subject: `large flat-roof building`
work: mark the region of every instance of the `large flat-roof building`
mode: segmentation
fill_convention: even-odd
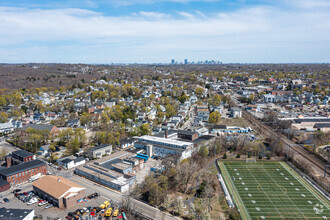
[[[86,164],[82,167],[77,168],[75,171],[76,174],[86,177],[95,181],[102,184],[122,192],[128,191],[130,185],[134,183],[136,179],[135,173],[138,171],[137,167],[141,167],[142,160],[138,158],[135,158],[136,154],[131,152],[123,151],[119,151],[107,156],[103,157],[99,159]]]
[[[50,203],[59,208],[69,208],[73,207],[77,205],[77,201],[85,197],[85,188],[80,185],[69,180],[59,176],[48,175],[39,179],[33,183],[33,191],[40,197],[46,200]]]
[[[10,209],[2,207],[1,209],[0,207],[0,220],[33,220],[35,215],[35,211],[32,209]]]
[[[179,156],[181,161],[182,160],[191,157],[193,150],[194,143],[186,141],[174,139],[165,138],[145,135],[137,138],[138,141],[135,143],[135,147],[138,148],[144,148],[147,152],[148,156],[156,156],[165,157],[170,154],[175,154]]]

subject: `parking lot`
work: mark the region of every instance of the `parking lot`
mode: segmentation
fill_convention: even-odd
[[[48,204],[43,205],[39,207],[38,202],[37,202],[31,205],[28,205],[28,201],[24,202],[15,197],[13,193],[10,193],[13,195],[7,197],[5,197],[9,199],[9,203],[2,203],[1,206],[7,208],[11,208],[30,209],[34,209],[37,216],[42,216],[43,219],[47,219],[47,217],[49,217],[55,219],[62,218],[60,219],[65,219],[69,212],[76,212],[77,209],[82,210],[83,208],[90,207],[97,207],[101,205],[104,201],[109,200],[111,201],[111,207],[117,208],[118,204],[115,203],[108,198],[101,196],[79,203],[74,207],[70,209],[61,209],[54,207],[49,208],[45,209],[45,208]],[[90,189],[86,189],[86,195],[90,195],[90,194],[94,193],[94,191]],[[23,194],[23,191],[19,192],[19,193]],[[28,194],[31,191],[27,191]],[[88,213],[85,215],[88,216]],[[38,201],[40,200],[38,197]]]

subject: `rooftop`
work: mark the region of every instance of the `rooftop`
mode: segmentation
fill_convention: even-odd
[[[92,151],[101,150],[99,149],[108,148],[112,148],[112,145],[108,144],[100,144],[100,145],[93,147],[87,150],[91,152]]]
[[[27,157],[35,155],[34,154],[30,152],[23,150],[18,150],[11,153],[24,158]]]
[[[35,129],[38,130],[48,130],[49,132],[53,129],[54,125],[44,124],[30,124],[25,126],[21,129],[25,131],[29,128]]]
[[[117,172],[101,166],[94,164],[87,164],[89,165],[85,165],[84,168],[86,168],[90,171],[92,170],[98,173],[102,173],[106,175],[108,175],[114,179],[121,177],[122,175],[121,173]]]
[[[68,197],[80,191],[86,189],[81,186],[80,185],[69,180],[59,176],[48,175],[39,179],[33,183],[33,186],[47,193],[55,198],[59,199],[63,197]]]
[[[149,141],[155,143],[162,143],[170,145],[175,145],[183,147],[186,146],[190,146],[191,144],[190,142],[174,140],[172,139],[168,139],[154,136],[150,136],[147,135],[139,137],[140,142],[141,141]]]
[[[25,171],[42,166],[47,164],[42,161],[38,160],[33,160],[31,161],[30,161],[17,165],[4,169],[0,170],[0,174],[5,176],[9,176],[17,173]]]
[[[316,128],[330,128],[330,123],[317,123],[313,126]]]
[[[33,212],[33,209],[9,209],[2,207],[4,208],[0,208],[0,219],[7,220],[9,219],[14,220],[21,220],[25,218],[27,216],[32,212]]]
[[[116,152],[108,156],[103,157],[95,161],[94,163],[100,165],[102,164],[110,161],[116,159],[123,157],[127,157],[128,155],[132,154],[132,153],[125,151],[120,151]]]

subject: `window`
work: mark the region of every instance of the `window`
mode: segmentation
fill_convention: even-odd
[[[17,173],[16,175],[16,179],[18,177]]]
[[[11,178],[9,175],[8,179],[10,180]]]
[[[19,173],[19,177],[21,177],[21,173]]]

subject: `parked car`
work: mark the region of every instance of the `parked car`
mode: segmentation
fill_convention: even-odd
[[[9,199],[8,198],[4,198],[3,201],[3,202],[8,203],[9,201]]]
[[[17,189],[13,190],[14,195],[16,193],[22,192],[21,191],[23,190],[19,189]]]
[[[31,205],[37,203],[38,201],[38,199],[34,197],[35,198],[32,198],[29,202],[28,200],[27,205]]]
[[[90,194],[90,195],[86,197],[89,199],[91,199],[99,196],[99,194],[97,193],[92,193],[94,194]]]
[[[53,207],[53,204],[48,204],[48,205],[43,208],[46,209]]]
[[[38,206],[42,206],[49,203],[47,202],[49,201],[44,200],[40,200],[38,204]]]

